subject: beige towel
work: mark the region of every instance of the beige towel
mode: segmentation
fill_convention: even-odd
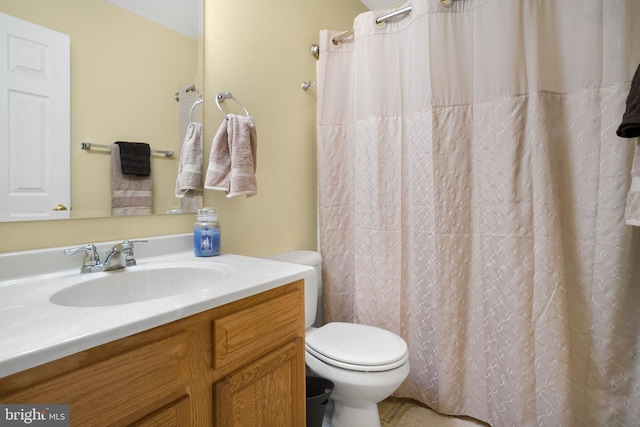
[[[627,196],[625,214],[625,223],[628,225],[640,226],[640,141],[636,141],[631,174],[632,179],[630,188]]]
[[[199,97],[196,90],[191,90],[195,86],[192,84],[185,84],[180,86],[179,95],[179,121],[180,137],[179,151],[182,151],[185,139],[189,125],[199,117],[198,113],[200,109],[199,107],[192,107]],[[201,191],[199,195],[191,194],[197,192],[188,192],[181,197],[178,196],[180,204],[180,213],[196,213],[198,208],[201,207],[203,195]],[[204,175],[202,169],[204,164],[202,161],[200,170],[202,174],[202,179]],[[202,182],[200,186],[202,190]]]
[[[179,162],[179,166],[175,191],[176,197],[194,197],[203,195],[203,175],[202,171],[203,161],[203,146],[202,133],[203,125],[200,123],[191,123],[187,128],[184,140],[182,144]]]
[[[214,136],[204,185],[206,189],[225,191],[228,197],[243,195],[252,196],[257,194],[257,183],[255,174],[256,170],[257,136],[253,118],[229,114],[223,122]]]
[[[151,214],[153,202],[152,185],[153,184],[152,175],[147,176],[127,175],[122,174],[121,168],[119,147],[118,144],[112,144],[111,153],[111,185],[112,207],[112,215],[117,216],[140,215]]]

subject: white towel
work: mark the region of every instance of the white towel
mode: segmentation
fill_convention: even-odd
[[[202,171],[203,161],[203,144],[202,135],[203,125],[200,123],[190,123],[187,128],[184,140],[181,147],[178,172],[175,192],[177,198],[203,196],[203,175]]]
[[[636,141],[635,150],[633,159],[631,175],[632,179],[630,188],[627,196],[625,214],[625,223],[628,225],[640,226],[640,141]]]
[[[119,145],[114,143],[111,147],[111,185],[112,207],[112,215],[117,216],[140,215],[152,214],[153,198],[152,187],[153,183],[152,176],[126,175],[122,173],[121,166]]]
[[[206,189],[218,190],[226,192],[227,198],[242,195],[252,196],[257,194],[256,168],[257,152],[257,135],[253,118],[229,114],[223,122],[214,136],[204,185]]]

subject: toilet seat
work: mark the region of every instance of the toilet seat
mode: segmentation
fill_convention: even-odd
[[[408,359],[408,352],[406,343],[402,338],[391,332],[374,326],[337,322],[333,322],[311,332],[306,337],[306,351],[327,364],[337,367],[354,371],[369,372],[378,372],[394,369],[404,364]]]

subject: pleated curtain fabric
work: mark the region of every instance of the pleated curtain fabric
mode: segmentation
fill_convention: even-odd
[[[640,234],[624,222],[625,199],[629,186],[633,143],[616,135],[632,77],[640,59],[640,0],[457,0],[449,10],[436,0],[406,2],[413,7],[409,16],[384,25],[373,24],[380,11],[363,13],[354,20],[354,35],[336,46],[331,40],[342,31],[322,30],[318,78],[318,189],[320,244],[322,253],[325,321],[350,321],[383,327],[401,335],[410,347],[411,374],[395,395],[416,399],[443,413],[476,417],[494,427],[559,426],[640,426]]]

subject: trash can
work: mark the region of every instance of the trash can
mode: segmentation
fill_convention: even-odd
[[[328,401],[334,387],[334,384],[329,380],[317,377],[307,376],[306,379],[306,427],[322,427],[323,420]]]

